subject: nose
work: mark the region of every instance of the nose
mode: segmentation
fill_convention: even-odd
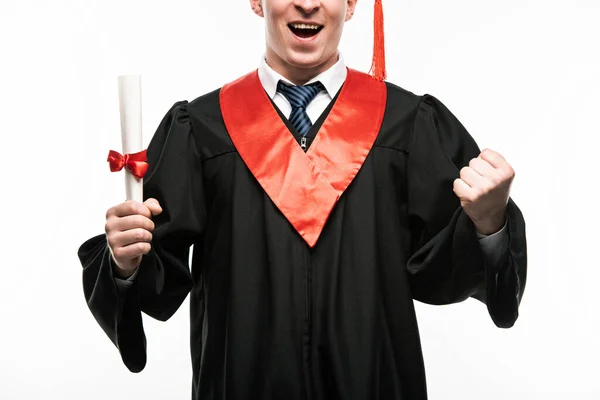
[[[298,10],[305,14],[311,14],[318,10],[320,6],[321,2],[321,0],[294,0],[295,6]]]

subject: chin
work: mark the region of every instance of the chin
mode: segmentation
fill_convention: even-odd
[[[308,53],[299,53],[295,52],[288,55],[288,64],[289,64],[297,68],[308,69],[315,68],[325,63],[331,59],[332,55],[326,55],[321,51],[316,51]]]

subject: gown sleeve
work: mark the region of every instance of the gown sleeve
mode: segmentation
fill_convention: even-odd
[[[143,328],[141,312],[161,321],[166,321],[177,311],[192,287],[192,280],[189,264],[189,248],[199,240],[203,232],[205,214],[201,167],[187,109],[187,102],[179,102],[174,105],[161,122],[147,150],[149,168],[144,180],[144,199],[155,198],[160,202],[164,212],[153,218],[155,225],[151,252],[143,258],[136,277],[125,286],[122,281],[116,281],[113,272],[112,257],[104,234],[91,238],[79,247],[78,256],[83,268],[83,284],[84,294],[88,307],[99,324],[119,350],[124,363],[131,372],[140,372],[146,365],[146,340]]]
[[[527,262],[525,223],[522,213],[512,199],[508,201],[506,226],[508,241],[497,263],[493,265],[487,263],[481,248],[474,225],[462,209],[459,200],[453,191],[453,183],[462,167],[467,166],[470,160],[478,156],[480,151],[474,140],[451,112],[437,98],[427,95],[422,98],[415,120],[412,140],[407,161],[408,207],[409,223],[413,234],[411,256],[407,264],[413,296],[415,300],[434,305],[457,303],[473,297],[486,304],[489,313],[496,326],[506,328],[513,326],[518,317],[518,311],[525,287]]]

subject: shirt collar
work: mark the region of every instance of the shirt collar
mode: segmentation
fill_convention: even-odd
[[[338,55],[338,60],[332,67],[318,75],[305,84],[313,83],[319,81],[323,84],[329,95],[332,99],[336,95],[345,81],[347,74],[347,69],[342,56],[339,52]],[[266,62],[266,57],[262,56],[258,71],[259,78],[264,89],[270,98],[273,99],[277,91],[277,83],[281,80],[291,85],[294,85],[290,81],[272,69]]]

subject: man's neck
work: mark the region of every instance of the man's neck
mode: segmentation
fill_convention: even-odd
[[[308,68],[300,68],[284,63],[276,56],[270,55],[267,50],[266,57],[266,63],[276,72],[294,84],[300,86],[305,84],[317,76],[326,71],[330,68],[335,65],[339,58],[338,53],[324,62],[316,66]]]

